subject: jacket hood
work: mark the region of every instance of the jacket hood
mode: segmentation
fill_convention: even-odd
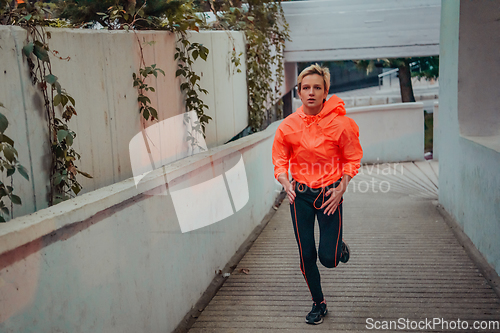
[[[297,110],[298,115],[304,120],[309,123],[311,120],[316,119],[318,120],[326,116],[331,114],[340,115],[345,115],[346,111],[344,106],[345,104],[343,100],[336,95],[332,95],[323,105],[322,110],[316,115],[310,116],[312,115],[306,115],[303,110],[303,106],[299,107]]]

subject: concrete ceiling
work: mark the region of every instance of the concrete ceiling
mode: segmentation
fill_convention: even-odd
[[[300,1],[282,2],[287,22],[290,26],[292,42],[287,42],[285,50],[285,62],[292,62],[367,59],[439,55],[439,49],[441,0],[311,0],[309,1]]]

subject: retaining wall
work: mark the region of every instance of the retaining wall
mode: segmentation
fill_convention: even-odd
[[[84,193],[127,179],[132,176],[129,149],[129,141],[145,127],[151,126],[154,122],[142,123],[137,101],[138,91],[133,86],[132,74],[138,72],[141,65],[139,42],[142,46],[146,65],[156,64],[167,73],[147,82],[156,89],[156,93],[150,95],[153,105],[158,111],[160,121],[185,112],[183,100],[175,73],[178,65],[174,59],[176,35],[165,31],[141,31],[137,32],[73,29],[49,29],[52,37],[48,40],[51,50],[58,51],[60,57],[70,57],[70,61],[60,60],[51,55],[52,68],[60,83],[75,100],[78,115],[69,122],[69,127],[77,133],[74,148],[83,157],[77,164],[79,169],[91,174],[94,179],[80,178]],[[19,153],[19,161],[29,169],[30,179],[29,183],[17,174],[14,178],[14,189],[23,201],[23,206],[14,206],[14,218],[47,207],[50,160],[46,116],[41,95],[31,83],[26,60],[21,50],[26,41],[26,31],[18,27],[0,26],[0,100],[7,108],[0,111],[8,117],[10,124],[6,134],[12,138]],[[214,147],[225,143],[248,125],[246,72],[243,58],[240,73],[236,72],[230,58],[234,46],[237,52],[245,51],[244,34],[237,32],[213,31],[190,34],[190,41],[203,43],[210,51],[206,62],[198,58],[193,68],[201,77],[201,86],[208,90],[210,94],[200,96],[209,107],[207,114],[214,119],[207,125],[206,138],[208,147]],[[179,158],[185,154],[181,150]]]
[[[346,107],[347,116],[355,120],[360,129],[360,140],[363,150],[363,156],[362,163],[379,163],[424,160],[424,120],[423,103],[418,102],[414,103],[406,103],[375,105],[359,107]],[[300,100],[294,99],[294,111],[302,105]]]
[[[352,108],[347,108],[347,116],[353,119],[359,127],[360,135],[360,141],[364,152],[363,156],[362,163],[374,163],[395,162],[424,160],[424,118],[423,105],[420,101],[415,103],[403,103],[387,105]]]
[[[0,226],[0,332],[171,332],[196,302],[209,285],[218,270],[223,268],[242,243],[268,212],[281,188],[273,179],[273,169],[270,152],[277,123],[264,131],[167,165],[146,175],[137,188],[133,178],[102,188],[49,208],[13,220]],[[207,183],[201,200],[193,200],[179,203],[172,200],[173,196],[162,193],[166,179],[184,179],[197,191],[200,177],[214,174],[210,181],[221,180],[220,165],[225,167],[225,187],[219,193],[215,185]],[[225,209],[222,201],[227,195],[227,190],[237,212],[216,223],[187,232],[181,232],[179,213],[186,209],[197,210],[204,206],[203,201],[215,201],[210,210],[201,212],[207,219]],[[245,173],[235,180],[226,162],[235,156],[243,160]],[[240,198],[245,197],[245,181],[247,185],[247,201],[242,206]],[[170,181],[168,191],[173,191]]]

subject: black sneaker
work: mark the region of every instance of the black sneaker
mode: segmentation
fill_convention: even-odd
[[[306,323],[315,325],[320,324],[323,322],[323,318],[328,312],[327,306],[325,301],[322,302],[318,304],[313,302],[313,306],[312,309],[308,314],[306,317]]]
[[[342,252],[340,257],[340,261],[344,263],[347,263],[349,259],[349,257],[350,251],[348,246],[344,241],[342,244]]]

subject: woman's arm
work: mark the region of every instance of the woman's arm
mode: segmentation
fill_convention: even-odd
[[[275,177],[282,185],[287,193],[290,203],[293,203],[294,199],[295,199],[294,184],[290,183],[288,174],[290,155],[290,149],[288,145],[280,128],[277,129],[274,140],[272,150],[272,158],[274,166],[274,173]]]
[[[348,184],[352,178],[357,174],[360,167],[360,161],[363,155],[363,152],[359,140],[359,129],[356,123],[352,119],[345,117],[344,129],[339,138],[339,144],[342,154],[342,159],[344,162],[342,166],[342,174],[343,174],[341,182],[337,188],[329,190],[324,194],[331,197],[321,206],[321,208],[326,207],[325,214],[329,215],[334,213],[338,206],[343,195],[347,189]]]

